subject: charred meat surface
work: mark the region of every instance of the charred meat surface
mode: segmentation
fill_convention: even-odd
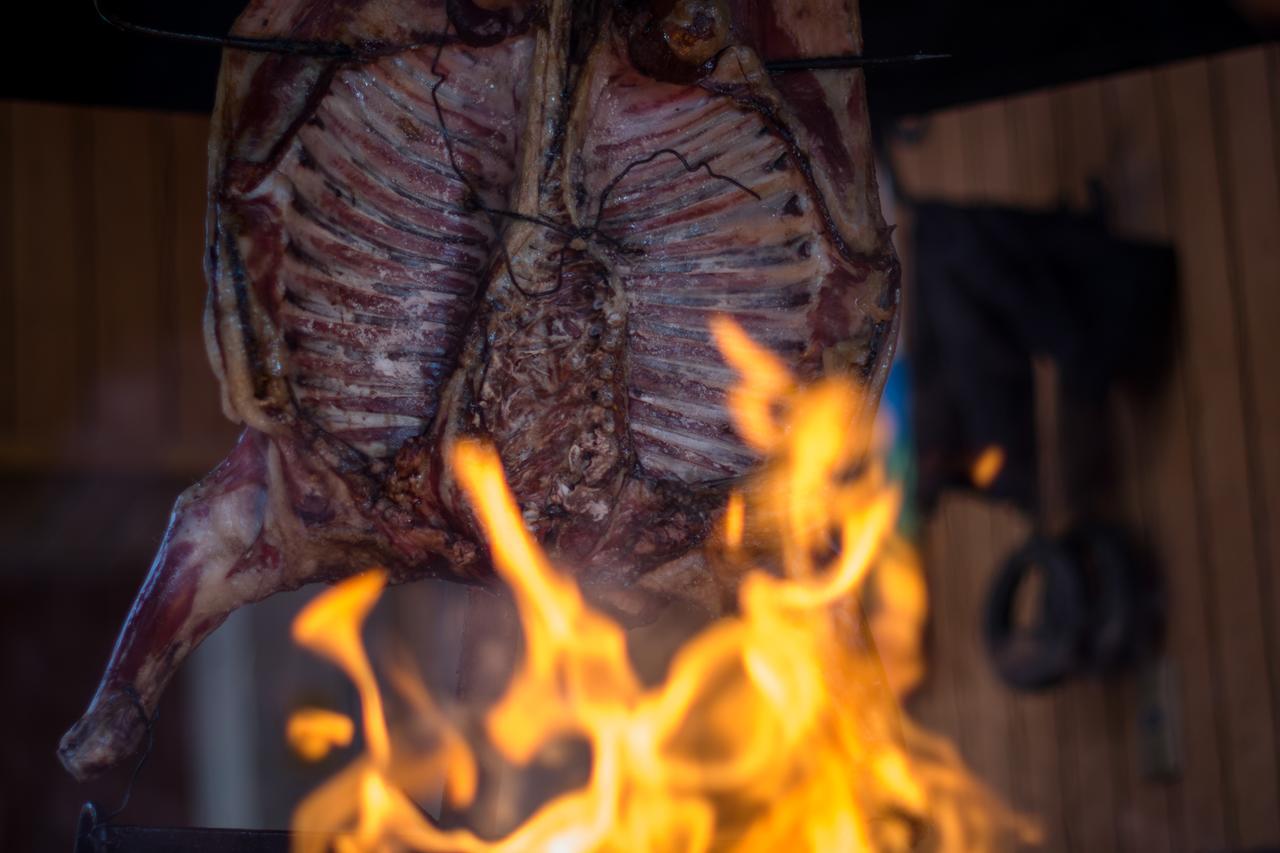
[[[458,438],[478,435],[496,444],[527,522],[555,559],[613,610],[641,620],[665,597],[692,597],[714,612],[727,592],[698,552],[731,483],[757,462],[731,430],[723,400],[733,377],[710,342],[707,320],[726,313],[806,378],[839,371],[859,376],[875,401],[893,350],[898,266],[878,206],[862,80],[857,72],[768,76],[762,63],[771,58],[861,52],[853,0],[544,0],[254,0],[236,25],[238,33],[343,43],[357,60],[227,52],[211,142],[207,339],[228,415],[246,426],[227,461],[178,500],[166,535],[85,716],[64,736],[59,755],[71,773],[86,779],[136,750],[164,687],[185,656],[234,609],[277,592],[383,565],[399,580],[438,575],[483,583],[491,574],[482,540],[444,461]]]

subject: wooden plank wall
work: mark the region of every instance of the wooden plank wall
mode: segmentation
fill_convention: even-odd
[[[200,326],[206,287],[201,269],[208,119],[201,117],[0,101],[0,471],[198,475],[229,448],[236,430],[221,415],[215,381],[205,359]]]
[[[0,760],[0,850],[71,849],[77,810],[87,800],[115,804],[130,785],[128,820],[151,825],[185,825],[193,815],[191,735],[185,724],[190,705],[176,682],[165,699],[156,744],[135,786],[126,767],[86,786],[75,782],[55,760],[55,744],[91,696],[120,624],[162,533],[170,505],[182,487],[205,473],[230,447],[238,430],[220,412],[217,385],[205,358],[200,332],[205,286],[201,269],[208,120],[197,117],[0,101],[0,680],[13,695],[29,697],[0,707],[0,728],[19,733]]]
[[[1061,203],[1083,208],[1089,180],[1101,180],[1119,233],[1174,244],[1180,264],[1179,348],[1170,384],[1157,399],[1116,398],[1111,432],[1121,464],[1113,511],[1138,533],[1159,561],[1170,589],[1167,656],[1175,676],[1181,773],[1166,782],[1145,779],[1138,759],[1137,688],[1131,680],[1074,683],[1044,695],[1015,695],[995,681],[980,649],[978,619],[981,597],[999,560],[1026,538],[1030,524],[1016,513],[967,496],[949,496],[928,527],[924,544],[934,606],[931,648],[933,677],[913,704],[925,722],[951,735],[980,774],[1018,806],[1041,815],[1053,850],[1199,851],[1280,845],[1280,523],[1280,193],[1280,49],[1272,45],[931,115],[921,142],[895,142],[894,155],[902,187],[915,197],[1047,208]]]

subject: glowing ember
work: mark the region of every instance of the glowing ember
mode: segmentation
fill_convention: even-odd
[[[994,482],[1003,467],[1005,459],[1003,450],[997,446],[987,446],[979,455],[971,467],[970,476],[972,482],[978,489],[986,489]]]
[[[346,582],[319,596],[296,620],[296,640],[344,669],[360,691],[366,753],[304,801],[295,814],[298,850],[377,851],[818,851],[991,848],[1015,839],[1029,841],[1034,833],[966,773],[951,748],[901,719],[894,696],[919,681],[922,670],[919,639],[926,601],[918,567],[891,535],[899,499],[856,425],[864,408],[853,384],[833,378],[800,388],[781,364],[727,320],[712,328],[725,357],[742,378],[729,399],[736,429],[769,460],[751,486],[729,498],[716,556],[739,582],[739,614],[712,624],[675,654],[665,683],[647,689],[631,668],[623,628],[585,603],[575,582],[551,564],[524,527],[494,450],[480,443],[460,442],[450,455],[455,473],[487,535],[496,569],[514,593],[526,641],[524,658],[501,700],[485,715],[485,733],[504,758],[521,766],[564,738],[585,739],[593,753],[588,783],[551,800],[503,839],[484,840],[467,831],[437,829],[414,803],[414,796],[442,783],[452,804],[465,806],[475,794],[477,769],[471,751],[415,680],[399,673],[392,684],[415,710],[414,732],[389,732],[374,676],[358,635],[386,579],[377,571]],[[310,711],[290,722],[290,741],[316,753],[341,742],[340,718]],[[887,679],[858,604],[858,593],[872,570],[873,626],[890,651]]]

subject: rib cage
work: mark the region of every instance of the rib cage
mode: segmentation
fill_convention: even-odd
[[[682,597],[715,614],[733,598],[734,577],[721,577],[699,549],[723,506],[724,478],[746,473],[755,461],[729,429],[723,399],[731,377],[706,337],[710,314],[728,313],[804,377],[834,369],[862,378],[873,406],[891,356],[897,296],[897,264],[878,208],[861,77],[769,79],[760,59],[861,51],[856,12],[847,0],[679,0],[657,3],[579,3],[574,0],[253,0],[235,28],[239,35],[340,42],[359,55],[346,59],[226,52],[211,143],[207,337],[228,413],[247,427],[223,465],[179,498],[168,530],[88,709],[59,746],[64,765],[82,779],[118,763],[138,747],[165,686],[186,655],[238,607],[280,591],[382,565],[399,581],[435,575],[483,583],[491,576],[485,544],[445,464],[453,441],[477,436],[496,444],[526,522],[555,561],[578,574],[591,598],[630,620],[653,618],[663,601]],[[670,53],[676,44],[698,48],[696,60]]]
[[[732,431],[725,407],[725,393],[735,379],[710,341],[708,323],[714,314],[729,314],[757,340],[790,359],[801,370],[811,369],[814,332],[811,316],[819,288],[832,266],[831,252],[817,250],[824,233],[810,193],[785,143],[759,113],[704,88],[655,83],[634,71],[615,67],[599,76],[609,82],[596,99],[604,107],[594,112],[587,148],[589,185],[604,202],[598,227],[636,251],[625,255],[618,270],[629,299],[630,426],[639,461],[650,474],[691,483],[744,474],[757,461]],[[613,176],[635,163],[620,181]]]
[[[278,324],[288,355],[291,385],[300,411],[330,434],[374,458],[386,458],[429,425],[437,409],[439,389],[451,371],[478,288],[495,246],[495,222],[468,196],[474,191],[485,207],[504,207],[513,178],[530,49],[526,39],[483,50],[426,47],[338,73],[311,117],[303,125],[272,179],[274,194],[284,195]]]

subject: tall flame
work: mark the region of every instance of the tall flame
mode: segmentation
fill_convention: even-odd
[[[431,744],[406,747],[389,731],[374,674],[358,634],[387,578],[376,571],[342,583],[317,598],[296,620],[296,641],[343,668],[360,693],[365,754],[306,799],[295,813],[296,849],[462,851],[829,851],[913,849],[926,841],[931,849],[991,849],[1008,840],[1031,840],[1035,832],[968,775],[951,748],[899,717],[894,694],[919,681],[919,646],[897,636],[887,678],[857,597],[873,568],[880,629],[889,639],[899,618],[919,627],[924,607],[923,585],[891,535],[900,499],[857,425],[864,409],[856,385],[833,377],[802,388],[778,360],[727,320],[716,320],[712,333],[740,380],[728,397],[735,427],[746,442],[770,460],[748,488],[730,495],[720,532],[722,558],[740,578],[737,615],[716,621],[677,652],[663,684],[646,688],[630,665],[623,628],[587,604],[573,579],[553,566],[524,526],[493,448],[466,440],[452,447],[451,465],[487,536],[496,570],[513,591],[526,641],[524,656],[504,695],[485,715],[485,733],[506,761],[525,766],[547,747],[568,737],[586,740],[592,752],[587,784],[552,799],[503,839],[485,840],[466,830],[441,831],[414,805],[413,792],[443,782],[453,804],[466,805],[475,793],[477,768],[470,748],[413,678],[396,678],[396,690],[411,702]],[[291,723],[291,737],[313,755],[344,742],[342,723],[311,708]]]

